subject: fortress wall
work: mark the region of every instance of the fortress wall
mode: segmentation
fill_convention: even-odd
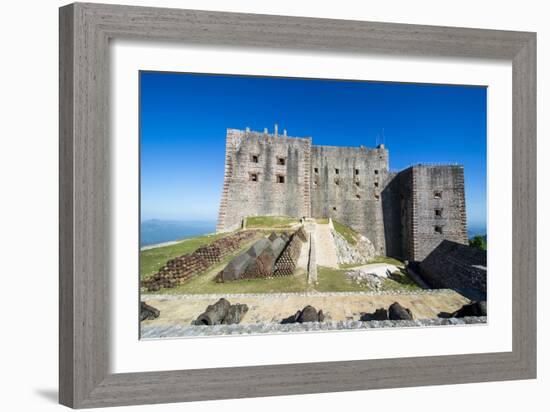
[[[396,208],[399,210],[400,216],[401,254],[402,252],[402,259],[413,260],[415,240],[413,227],[414,217],[413,180],[413,170],[411,167],[400,172],[397,177],[396,181],[399,187],[399,202]]]
[[[386,254],[384,227],[384,216],[382,212],[382,192],[393,176],[388,171],[388,151],[382,146],[378,148],[321,146],[313,145],[312,149],[311,164],[311,213],[313,217],[330,217],[349,226],[368,237],[373,242],[378,254]]]
[[[404,259],[403,244],[403,228],[401,218],[401,196],[400,177],[398,173],[392,172],[388,172],[388,182],[382,191],[382,208],[384,229],[384,233],[386,248],[386,255],[400,259]]]
[[[222,198],[218,223],[218,232],[239,228],[245,216],[273,216],[284,215],[298,218],[310,216],[309,179],[311,144],[311,138],[294,138],[265,133],[228,129],[226,143],[226,168]],[[284,159],[284,165],[278,164],[278,159]],[[278,182],[279,177],[283,178],[285,182]]]
[[[351,227],[367,237],[374,244],[377,254],[391,256],[413,261],[421,261],[445,239],[467,245],[463,166],[415,166],[396,173],[388,171],[388,152],[382,145],[377,148],[322,146],[313,146],[310,138],[298,138],[258,132],[227,129],[224,185],[220,207],[217,231],[226,231],[239,228],[245,216],[284,215],[298,218],[311,216],[318,218],[329,217]],[[278,158],[284,159],[284,164],[279,164]],[[285,182],[277,182],[280,176]]]
[[[412,180],[408,183],[412,185],[412,222],[408,222],[411,231],[408,235],[413,237],[412,244],[409,240],[409,260],[421,261],[445,239],[462,244],[467,244],[466,220],[464,186],[464,171],[462,166],[413,166],[412,171]]]

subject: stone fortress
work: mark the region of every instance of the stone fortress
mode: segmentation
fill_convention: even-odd
[[[285,129],[280,135],[276,125],[273,133],[247,130],[227,129],[224,183],[219,212],[217,232],[239,229],[247,216],[288,216],[296,218],[331,218],[351,227],[368,238],[376,248],[376,253],[410,261],[423,261],[444,239],[466,245],[467,240],[463,166],[456,165],[416,165],[397,172],[389,169],[389,151],[381,144],[375,148],[327,146],[313,145],[311,137],[289,137]]]

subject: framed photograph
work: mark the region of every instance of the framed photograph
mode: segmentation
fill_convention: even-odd
[[[60,8],[60,403],[77,408],[535,378],[536,374],[536,35],[532,33],[77,3]]]

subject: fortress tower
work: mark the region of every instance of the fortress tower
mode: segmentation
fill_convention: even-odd
[[[444,239],[467,244],[463,167],[452,165],[435,166],[417,165],[397,173],[389,171],[389,152],[382,144],[375,148],[323,146],[313,146],[311,137],[288,137],[285,130],[281,136],[276,127],[274,133],[245,130],[227,129],[224,184],[218,219],[217,232],[238,229],[246,216],[280,216],[324,218],[329,217],[351,227],[368,238],[380,254],[419,262]]]

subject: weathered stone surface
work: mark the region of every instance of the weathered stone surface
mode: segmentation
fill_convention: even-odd
[[[382,287],[383,283],[383,279],[375,274],[370,272],[366,269],[354,269],[346,272],[346,276],[353,282],[359,285],[367,287],[373,290],[378,290]]]
[[[463,290],[473,289],[486,293],[487,273],[486,267],[487,263],[487,257],[486,252],[479,249],[447,240],[443,240],[420,264],[420,274],[427,283],[434,288],[450,288],[458,290]]]
[[[359,330],[377,329],[382,328],[429,327],[463,325],[478,324],[485,324],[487,321],[486,317],[464,317],[466,318],[440,319],[421,319],[409,321],[405,320],[361,321],[316,322],[296,323],[298,322],[282,323],[238,324],[228,325],[201,326],[189,325],[165,325],[157,326],[153,325],[141,326],[141,339],[154,339],[172,337],[216,336],[225,335],[252,334],[279,334],[283,333],[317,331]]]
[[[376,252],[373,244],[365,236],[361,236],[356,245],[352,245],[345,240],[339,233],[332,229],[332,236],[333,236],[337,254],[338,262],[340,264],[366,263],[376,256]]]
[[[144,302],[140,302],[140,321],[147,320],[151,320],[159,317],[161,312],[157,309],[149,305]]]
[[[399,302],[395,302],[389,307],[388,312],[388,318],[391,320],[413,320],[413,317],[411,311],[407,308],[405,308],[398,303]]]

